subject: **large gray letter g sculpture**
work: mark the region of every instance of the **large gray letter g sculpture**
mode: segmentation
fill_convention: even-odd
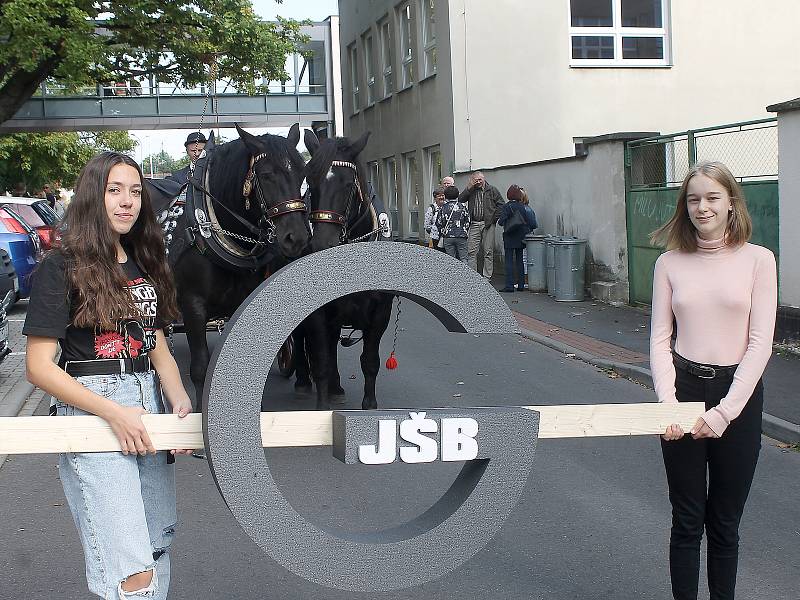
[[[234,517],[258,546],[280,564],[304,578],[325,586],[362,591],[390,590],[414,586],[436,579],[471,558],[496,534],[521,495],[533,464],[539,413],[518,408],[473,412],[466,408],[437,416],[444,423],[476,422],[476,444],[484,444],[464,466],[450,489],[426,512],[403,525],[372,534],[329,532],[302,517],[281,494],[264,457],[258,416],[269,369],[285,338],[314,310],[347,294],[379,289],[411,299],[426,308],[453,333],[515,333],[518,327],[509,309],[488,282],[456,260],[412,244],[376,242],[340,246],[299,259],[271,277],[237,310],[211,362],[212,375],[206,382],[204,424],[206,450],[216,483]],[[349,411],[337,414],[336,429],[343,443],[377,430],[377,420],[387,414]],[[348,414],[352,415],[352,433],[347,433]]]

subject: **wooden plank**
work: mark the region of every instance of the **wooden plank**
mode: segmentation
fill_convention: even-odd
[[[660,404],[656,403],[636,404],[561,405],[555,406],[528,406],[523,408],[539,411],[541,416],[539,437],[543,439],[578,437],[649,435],[661,433],[670,423],[679,423],[687,431],[693,426],[696,420],[705,410],[703,403]],[[119,450],[119,445],[111,429],[101,418],[92,416],[72,416],[68,417],[12,417],[0,418],[0,454],[16,454],[109,451]],[[331,412],[326,411],[261,412],[261,428],[264,447],[326,446],[332,444]],[[144,415],[143,420],[157,449],[186,448],[199,448],[203,446],[202,427],[202,414],[192,414],[182,419],[172,415]]]

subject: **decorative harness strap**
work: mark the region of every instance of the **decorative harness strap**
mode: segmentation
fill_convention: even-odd
[[[268,156],[266,152],[250,158],[250,166],[243,185],[243,195],[245,199],[246,209],[250,210],[250,197],[255,187],[264,217],[269,222],[275,217],[294,212],[307,211],[306,203],[300,198],[281,201],[272,207],[268,207],[262,192],[258,178],[255,175],[254,167],[256,163]]]
[[[357,240],[348,240],[347,235],[351,196],[345,209],[345,214],[330,210],[318,210],[309,212],[309,221],[313,223],[333,223],[339,225],[342,229],[342,241],[344,242]],[[335,160],[331,162],[331,168],[335,166],[348,168],[354,171],[354,181],[358,196],[359,204],[363,206],[365,202],[364,196],[361,188],[356,165],[351,162]],[[359,218],[353,226],[354,227],[367,215],[367,211],[359,217]],[[369,211],[373,217],[373,225],[375,225],[374,210]],[[375,231],[369,233],[366,237],[371,237]]]

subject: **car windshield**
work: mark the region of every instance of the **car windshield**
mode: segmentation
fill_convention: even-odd
[[[46,201],[33,203],[33,206],[44,222],[47,225],[52,227],[58,220],[58,216]]]
[[[6,204],[30,226],[36,228],[46,226],[50,225],[44,221],[42,217],[33,206],[25,204],[9,203]]]

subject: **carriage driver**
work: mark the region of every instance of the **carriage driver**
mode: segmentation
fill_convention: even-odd
[[[172,174],[170,178],[176,180],[183,185],[187,182],[192,165],[199,159],[206,145],[207,141],[206,137],[201,132],[197,131],[188,135],[184,144],[190,164],[178,171]]]

